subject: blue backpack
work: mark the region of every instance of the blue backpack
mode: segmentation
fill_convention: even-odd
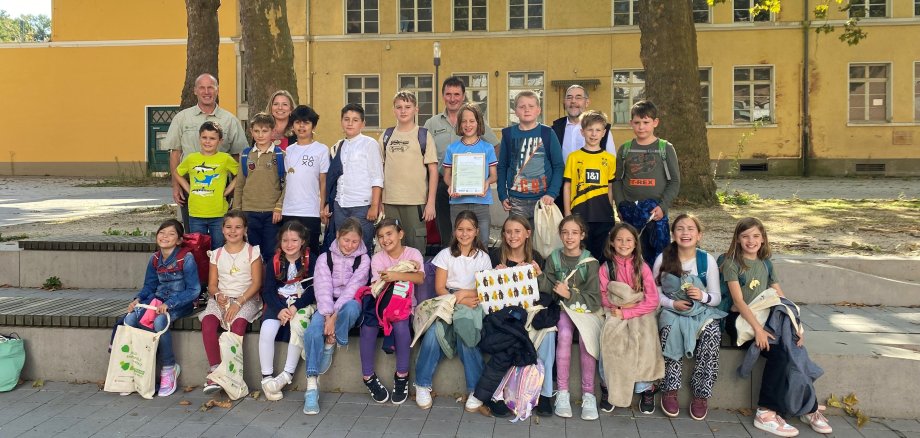
[[[280,184],[283,188],[285,181],[286,170],[284,160],[284,151],[278,146],[274,144],[273,149],[276,160],[276,167]],[[243,152],[241,156],[241,170],[244,176],[248,177],[249,168],[248,166],[249,156],[254,147],[248,147]]]

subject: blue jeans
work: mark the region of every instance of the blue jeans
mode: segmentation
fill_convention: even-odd
[[[545,375],[541,395],[547,397],[552,397],[553,393],[553,370],[555,358],[556,342],[556,332],[547,332],[537,351],[538,358],[543,361]]]
[[[370,205],[346,208],[342,207],[336,202],[333,208],[333,216],[332,218],[335,229],[339,230],[347,218],[352,217],[358,220],[361,226],[363,234],[363,239],[366,248],[369,255],[373,254],[374,225],[372,221],[368,221],[366,217],[369,210]]]
[[[416,385],[431,388],[433,380],[433,376],[437,366],[444,355],[441,349],[434,325],[425,332],[416,362]],[[473,392],[483,371],[484,365],[483,359],[478,347],[468,347],[458,335],[456,339],[456,349],[463,365],[468,394]],[[436,324],[443,324],[439,320]]]
[[[197,233],[208,234],[211,238],[211,245],[210,249],[214,250],[214,249],[222,247],[224,244],[224,237],[222,233],[222,229],[223,217],[213,218],[205,218],[189,217],[189,226],[188,231],[191,233]]]
[[[166,330],[164,334],[160,337],[156,353],[157,359],[161,366],[173,366],[176,362],[174,355],[170,330]],[[134,311],[127,314],[124,321],[125,325],[149,331],[159,332],[166,327],[167,319],[165,314],[157,315],[154,321],[154,326],[152,330],[140,324],[141,315],[148,310],[139,308]],[[169,311],[170,318],[175,321],[190,314],[190,306],[186,306],[186,308]]]
[[[306,371],[308,376],[317,376],[319,372],[319,367],[325,342],[324,330],[326,317],[319,312],[315,312],[308,327],[304,333],[304,344],[307,360]],[[361,306],[357,300],[350,300],[337,313],[335,325],[335,335],[337,343],[342,346],[348,345],[348,333],[351,328],[356,326],[361,315]]]
[[[247,218],[248,242],[252,245],[259,245],[263,260],[267,261],[272,258],[276,249],[277,243],[276,244],[278,228],[277,224],[272,223],[273,212],[244,212]]]

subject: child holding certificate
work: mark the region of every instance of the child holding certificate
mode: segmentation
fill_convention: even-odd
[[[444,180],[448,187],[448,192],[450,196],[450,215],[452,219],[465,209],[470,211],[478,218],[480,239],[487,246],[489,242],[490,216],[489,207],[493,203],[490,187],[497,179],[497,159],[493,145],[483,140],[485,126],[481,112],[476,105],[467,104],[460,108],[458,115],[457,134],[461,136],[460,140],[449,145],[444,155]],[[484,176],[480,193],[470,194],[461,194],[470,190],[469,176],[477,173],[477,169],[469,169],[459,164],[472,162],[473,155],[469,161],[457,156],[461,154],[471,154],[483,157],[481,161],[486,168],[481,174]],[[454,181],[459,182],[456,188]]]

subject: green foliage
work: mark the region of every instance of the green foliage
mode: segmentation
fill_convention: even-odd
[[[824,22],[815,28],[816,33],[821,34],[826,34],[835,32],[835,27],[829,23],[828,12],[831,6],[831,2],[836,3],[838,11],[849,14],[853,6],[850,0],[819,0],[813,9],[815,20]],[[866,11],[863,9],[860,14],[856,14],[845,22],[843,26],[843,31],[838,37],[839,40],[846,43],[851,46],[856,45],[868,36],[868,33],[863,30],[859,24],[861,18],[865,17]],[[782,0],[758,0],[750,10],[751,14],[755,15],[762,12],[767,13],[779,13],[781,9]],[[727,0],[707,0],[707,3],[711,6],[722,3],[726,3]],[[812,24],[807,21],[806,25]]]
[[[10,17],[6,11],[0,10],[0,42],[45,42],[50,41],[51,35],[51,19],[46,15],[25,15],[15,18]]]
[[[25,234],[9,235],[5,236],[4,237],[2,233],[0,233],[0,242],[18,241],[20,240],[27,239],[29,236]]]
[[[104,235],[111,236],[124,236],[141,237],[145,237],[154,235],[154,233],[147,231],[140,231],[139,227],[132,231],[114,229],[110,227],[101,233]]]
[[[43,284],[41,288],[51,291],[58,290],[63,288],[62,282],[60,278],[56,276],[52,276],[47,278]]]
[[[716,193],[719,203],[723,205],[731,205],[742,206],[749,205],[758,200],[760,196],[741,190],[736,189],[730,192],[727,190],[721,190]]]

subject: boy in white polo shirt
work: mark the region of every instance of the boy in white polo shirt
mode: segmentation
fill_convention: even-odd
[[[329,187],[324,214],[327,218],[331,217],[333,229],[337,229],[350,217],[356,218],[361,225],[364,243],[369,253],[373,251],[374,223],[379,215],[384,181],[382,159],[377,141],[361,132],[365,125],[365,112],[360,104],[346,104],[341,111],[341,124],[345,137],[332,148],[330,168],[327,178]],[[324,242],[327,247],[331,242]]]
[[[321,225],[320,213],[326,205],[326,177],[330,163],[330,155],[328,146],[314,140],[314,132],[320,116],[309,106],[301,105],[294,109],[290,116],[293,124],[293,131],[297,138],[296,143],[289,145],[285,152],[286,188],[282,214],[282,222],[296,220],[308,229],[308,242],[312,261],[319,252],[319,237]]]

